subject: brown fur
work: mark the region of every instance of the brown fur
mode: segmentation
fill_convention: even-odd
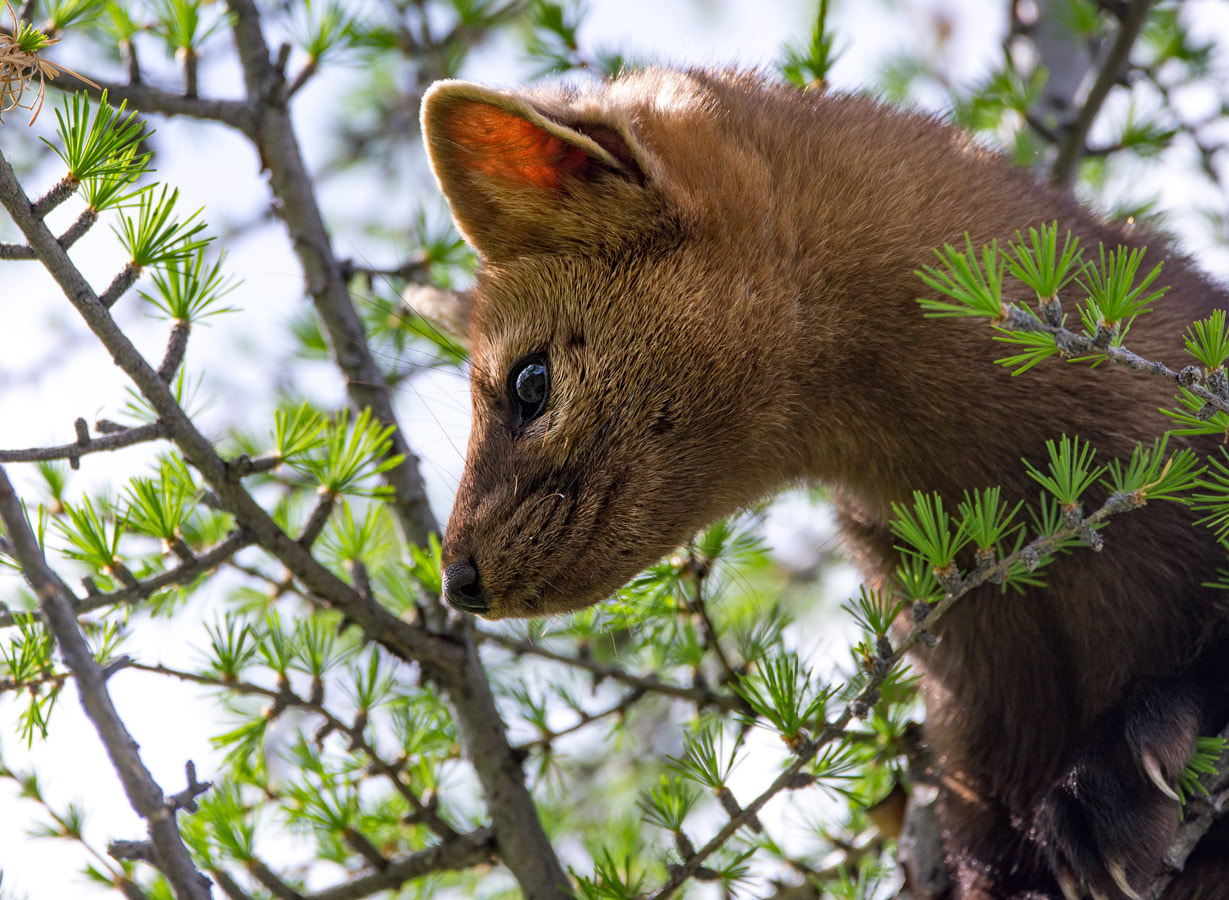
[[[999,484],[1021,499],[1038,496],[1019,459],[1045,459],[1044,442],[1065,433],[1081,435],[1109,458],[1163,431],[1171,391],[1156,379],[1053,361],[1015,379],[991,361],[1004,354],[982,322],[926,320],[914,300],[924,289],[913,270],[933,261],[932,248],[970,236],[976,246],[1055,219],[1088,247],[1145,244],[1144,238],[1112,227],[932,117],[887,109],[866,97],[797,92],[743,73],[648,71],[579,94],[557,88],[509,94],[454,82],[440,83],[425,98],[423,120],[431,159],[461,229],[484,257],[469,307],[474,423],[467,464],[445,539],[445,562],[472,562],[492,617],[555,615],[595,603],[704,525],[796,480],[824,481],[839,495],[844,531],[869,580],[883,581],[897,561],[888,530],[890,506],[920,488],[958,499],[963,489]],[[1140,789],[1128,746],[1184,761],[1197,729],[1225,715],[1224,606],[1202,583],[1222,557],[1212,540],[1192,531],[1180,510],[1157,504],[1113,523],[1102,554],[1081,553],[1052,566],[1049,589],[1018,596],[987,592],[964,599],[942,623],[940,645],[917,656],[927,681],[929,740],[949,785],[943,818],[959,897],[1056,896],[1058,871],[1072,874],[1108,897],[1121,897],[1103,863],[1120,862],[1133,884],[1146,882],[1177,820],[1177,804]],[[1169,298],[1133,326],[1130,344],[1144,356],[1180,363],[1181,331],[1226,297],[1182,260],[1150,240],[1149,261],[1164,259]],[[548,354],[553,382],[546,412],[522,429],[515,425],[507,388],[509,367],[531,352]],[[1087,792],[1104,780],[1109,813]],[[1203,891],[1205,900],[1229,895],[1223,883]]]

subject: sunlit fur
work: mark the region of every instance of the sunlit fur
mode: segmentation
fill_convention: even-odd
[[[1009,496],[1037,500],[1019,459],[1045,460],[1044,441],[1068,432],[1092,441],[1106,459],[1164,430],[1173,392],[1158,379],[1053,360],[1016,379],[992,361],[1008,353],[983,322],[924,319],[915,300],[927,290],[913,272],[935,260],[931,249],[969,234],[976,246],[1055,219],[1088,247],[1151,244],[1147,264],[1164,258],[1169,297],[1131,328],[1131,347],[1179,366],[1186,323],[1225,303],[1224,294],[1155,240],[1112,227],[932,117],[888,109],[865,97],[796,91],[741,73],[647,71],[575,93],[561,87],[510,94],[453,82],[437,86],[426,98],[424,120],[431,159],[460,227],[484,258],[469,308],[474,424],[464,475],[445,539],[444,560],[473,559],[492,604],[489,618],[560,614],[597,602],[709,522],[796,480],[819,480],[834,490],[850,549],[872,583],[882,583],[897,562],[887,525],[891,506],[916,489],[942,491],[953,506],[963,490],[1003,483]],[[1227,714],[1223,596],[1200,586],[1223,557],[1176,509],[1155,503],[1112,524],[1103,554],[1080,552],[1052,566],[1049,591],[1001,595],[997,588],[969,595],[944,620],[938,646],[915,657],[926,676],[929,742],[946,784],[942,820],[961,897],[1059,896],[1054,872],[1072,867],[1108,898],[1122,897],[1100,863],[1071,859],[1083,838],[1067,832],[1057,786],[1072,769],[1122,777],[1111,819],[1124,823],[1114,841],[1097,831],[1101,856],[1144,884],[1177,823],[1177,804],[1138,787],[1132,759],[1113,756],[1142,684],[1170,683],[1208,728]],[[587,152],[589,165],[569,168],[554,187],[492,171],[466,142],[466,104],[487,103]],[[506,385],[510,365],[534,351],[549,355],[553,383],[546,413],[519,431]],[[1173,895],[1203,883],[1205,900],[1228,896],[1229,870],[1213,836]],[[1177,760],[1194,744],[1191,725],[1167,731]]]

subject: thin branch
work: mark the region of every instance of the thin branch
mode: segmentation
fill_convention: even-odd
[[[317,61],[313,59],[305,64],[290,82],[286,90],[286,95],[288,99],[293,98],[317,71]]]
[[[430,263],[424,250],[420,250],[412,254],[411,258],[394,268],[386,268],[374,267],[357,263],[352,260],[342,260],[343,273],[348,276],[360,275],[365,277],[369,282],[374,279],[391,279],[408,280],[421,275]]]
[[[198,781],[194,761],[188,760],[185,766],[185,772],[187,784],[186,788],[168,798],[173,810],[183,809],[194,813],[199,809],[195,799],[206,792],[212,787],[212,783]],[[129,666],[133,665],[129,661]]]
[[[140,84],[142,80],[141,66],[135,44],[131,40],[125,39],[120,42],[120,48],[125,64],[130,86]]]
[[[1216,772],[1200,779],[1209,796],[1190,798],[1185,806],[1183,819],[1164,857],[1165,871],[1154,880],[1145,893],[1148,898],[1160,898],[1171,881],[1184,867],[1187,859],[1213,824],[1229,810],[1229,748],[1216,763]],[[1229,725],[1217,736],[1229,741]]]
[[[0,242],[0,260],[12,261],[31,260],[37,258],[32,248],[27,245]]]
[[[537,749],[547,748],[560,738],[578,731],[590,725],[610,717],[624,715],[637,703],[646,696],[647,690],[640,688],[635,688],[626,692],[619,701],[605,709],[597,712],[578,710],[577,720],[570,725],[559,730],[545,730],[540,737],[515,748],[518,753],[524,753]]]
[[[139,582],[136,586],[106,593],[94,593],[74,602],[74,611],[77,616],[99,609],[123,603],[135,603],[145,599],[165,588],[186,583],[193,580],[203,573],[223,564],[239,551],[255,542],[255,536],[250,532],[241,528],[232,532],[227,538],[205,553],[195,557],[191,563],[185,563],[161,574]],[[0,609],[0,628],[10,627],[20,621],[28,621],[33,614],[16,614]]]
[[[498,645],[515,653],[535,656],[584,670],[601,679],[609,679],[646,692],[659,694],[694,703],[698,707],[711,707],[732,712],[747,711],[746,702],[736,695],[721,693],[703,688],[683,686],[662,681],[655,675],[636,675],[619,666],[607,664],[590,658],[559,653],[541,645],[502,634],[479,629],[476,633],[479,640]]]
[[[0,450],[0,463],[27,462],[58,460],[72,460],[88,454],[110,451],[146,442],[160,439],[166,436],[161,424],[155,423],[129,428],[119,432],[89,439],[84,443],[79,442],[51,447],[8,450]]]
[[[95,79],[92,85],[68,72],[63,72],[55,85],[65,91],[85,91],[95,99],[100,99],[103,92],[107,92],[109,102],[115,105],[126,101],[129,108],[148,113],[220,122],[236,129],[250,136],[256,127],[256,113],[249,105],[241,101],[189,97],[140,83],[124,83]]]
[[[402,462],[384,476],[394,491],[393,509],[408,541],[425,547],[428,535],[440,530],[430,510],[415,456],[395,416],[388,387],[368,345],[366,331],[349,294],[343,266],[334,253],[286,103],[285,87],[273,62],[263,34],[258,9],[252,0],[230,0],[229,6],[234,19],[234,36],[243,68],[251,108],[257,111],[257,126],[251,135],[270,174],[270,185],[303,270],[309,293],[336,364],[346,378],[348,396],[356,409],[370,408],[380,423],[394,426],[389,456],[402,456]]]
[[[64,251],[69,249],[97,222],[97,213],[92,209],[85,209],[69,228],[62,233],[57,240]],[[33,260],[37,258],[35,251],[28,245],[0,243],[0,260],[18,261],[25,260]]]
[[[228,0],[234,39],[244,73],[249,102],[258,113],[253,139],[270,173],[270,185],[304,271],[308,290],[335,362],[346,379],[349,399],[356,408],[369,408],[379,422],[393,427],[389,453],[403,458],[382,476],[393,491],[392,508],[406,540],[423,546],[438,527],[428,503],[417,460],[394,414],[390,389],[367,344],[366,331],[349,294],[341,263],[335,256],[290,117],[283,73],[271,59],[255,0]],[[452,624],[439,598],[426,598],[425,617],[429,627],[449,634],[450,646],[462,649],[460,672],[443,684],[455,715],[458,734],[480,782],[504,862],[529,900],[562,900],[570,896],[568,878],[542,825],[518,759],[514,754],[472,638],[472,623]]]
[[[394,890],[407,881],[435,872],[468,869],[491,860],[496,851],[496,841],[491,828],[479,828],[433,847],[390,860],[384,870],[368,875],[355,877],[344,883],[304,896],[304,900],[359,900],[383,891]]]
[[[1130,52],[1147,18],[1153,0],[1130,0],[1127,10],[1120,18],[1116,35],[1096,78],[1073,122],[1066,128],[1051,170],[1051,183],[1067,188],[1073,182],[1078,164],[1086,152],[1086,141],[1093,124],[1112,87],[1119,81],[1128,62]]]
[[[255,857],[247,861],[247,868],[255,879],[277,900],[303,900],[304,895],[293,888],[280,878],[262,861]]]
[[[336,499],[334,495],[329,493],[320,493],[319,499],[302,531],[297,540],[304,548],[309,548],[313,545],[325,528],[334,508]]]
[[[198,69],[199,57],[194,48],[188,47],[181,50],[184,73],[184,99],[195,100],[199,99]]]
[[[102,668],[96,662],[78,626],[71,593],[48,566],[22,506],[4,471],[0,466],[0,516],[25,577],[37,595],[44,620],[57,641],[62,658],[74,675],[80,699],[104,746],[134,811],[146,821],[155,863],[181,900],[210,900],[210,881],[195,868],[179,831],[173,810],[169,807],[159,786],[143,763],[136,744],[113,705]]]
[[[218,885],[230,900],[252,900],[251,896],[239,885],[229,873],[221,869],[211,869],[210,874]]]
[[[721,684],[737,684],[739,674],[732,665],[720,641],[718,633],[709,614],[704,593],[704,588],[708,572],[704,563],[690,552],[688,563],[693,579],[693,590],[688,602],[690,610],[699,617],[702,627],[702,636],[705,648],[713,652],[721,669]]]
[[[880,688],[906,654],[919,644],[929,640],[934,627],[957,601],[979,586],[1003,580],[1015,565],[1028,563],[1055,553],[1063,542],[1112,517],[1143,505],[1143,498],[1127,494],[1112,494],[1099,509],[1081,521],[1067,524],[1052,534],[1036,538],[1015,552],[992,563],[978,567],[956,581],[944,598],[932,606],[925,618],[918,623],[891,653],[879,658],[873,672],[858,695],[848,703],[837,718],[827,723],[815,739],[798,745],[794,761],[759,795],[730,818],[704,846],[691,857],[672,869],[668,881],[650,897],[654,900],[666,900],[697,872],[708,858],[723,847],[738,830],[756,821],[758,812],[775,796],[790,787],[795,778],[825,746],[840,738],[853,718],[864,716],[877,697]]]
[[[445,840],[455,838],[458,833],[430,804],[424,803],[414,790],[400,777],[398,768],[384,759],[366,739],[362,729],[346,723],[334,715],[319,701],[302,697],[287,687],[274,689],[239,680],[227,680],[172,668],[162,664],[152,665],[132,662],[129,667],[136,670],[230,691],[242,695],[263,697],[272,701],[275,708],[296,708],[318,716],[324,720],[326,729],[347,736],[351,749],[361,752],[371,761],[371,770],[388,779],[394,788],[413,808],[416,819],[427,825]]]
[[[1198,382],[1190,370],[1175,371],[1159,361],[1149,360],[1124,347],[1111,344],[1102,346],[1086,335],[1035,318],[1017,307],[1006,307],[1000,327],[1005,330],[1048,334],[1054,337],[1064,357],[1084,353],[1103,355],[1113,363],[1128,369],[1162,378],[1186,389],[1217,411],[1229,413],[1229,400],[1213,392]]]
[[[99,296],[99,300],[103,307],[109,309],[131,288],[141,274],[140,269],[135,263],[129,262],[124,267],[114,278],[105,291]]]
[[[388,867],[389,861],[370,840],[359,830],[351,826],[347,826],[340,832],[343,839],[355,852],[361,856],[375,869],[382,872]]]
[[[70,677],[69,672],[59,671],[42,672],[33,678],[22,679],[0,678],[0,694],[11,691],[24,690],[38,691],[45,687],[49,687],[53,690],[59,690]]]
[[[253,533],[258,543],[287,567],[307,590],[338,609],[399,658],[429,664],[442,674],[454,671],[463,662],[456,643],[400,619],[344,582],[283,531],[247,491],[231,475],[209,439],[201,433],[176,400],[168,386],[124,334],[100,302],[97,295],[42,222],[32,215],[29,202],[5,156],[0,152],[0,200],[61,289],[122,370],[133,380],[187,460],[212,488],[220,503]]]

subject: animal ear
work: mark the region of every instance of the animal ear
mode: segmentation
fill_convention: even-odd
[[[535,249],[555,250],[568,243],[584,243],[612,223],[600,210],[603,204],[636,204],[628,190],[644,195],[645,155],[625,123],[613,121],[564,121],[565,116],[547,114],[519,95],[458,81],[441,81],[432,86],[423,98],[422,126],[432,169],[449,201],[457,225],[471,244],[487,257],[509,256]]]
[[[410,283],[406,286],[402,294],[402,301],[407,309],[436,327],[463,348],[469,350],[470,292],[444,291],[433,286]]]

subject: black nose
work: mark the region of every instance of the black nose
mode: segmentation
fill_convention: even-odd
[[[450,563],[443,571],[442,590],[444,598],[449,605],[462,612],[478,614],[489,611],[490,604],[485,592],[481,585],[478,572],[475,566],[468,559]]]

